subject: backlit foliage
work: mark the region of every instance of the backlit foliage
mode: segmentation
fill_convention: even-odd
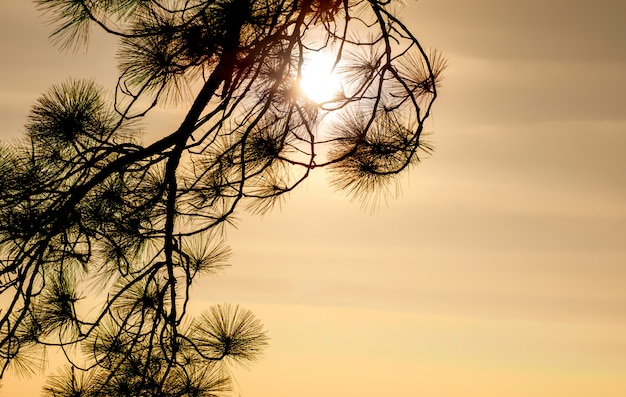
[[[401,5],[392,0],[34,0],[53,23],[52,41],[63,49],[84,48],[92,30],[100,28],[118,40],[119,81],[108,95],[94,81],[72,80],[52,86],[33,106],[26,124],[27,135],[19,145],[0,144],[0,294],[3,307],[0,316],[0,373],[29,374],[43,369],[49,349],[66,357],[67,366],[51,375],[44,388],[44,396],[223,396],[232,390],[228,365],[248,365],[259,357],[269,341],[261,324],[250,312],[232,304],[218,304],[193,317],[187,308],[193,283],[198,275],[212,275],[226,266],[230,251],[222,240],[221,229],[233,221],[238,206],[258,214],[270,210],[316,168],[327,167],[333,185],[365,203],[375,203],[380,195],[393,194],[394,179],[433,149],[423,141],[424,124],[430,114],[445,61],[437,51],[429,54],[395,14]],[[321,51],[332,54],[343,87],[331,100],[319,104],[305,97],[299,85],[305,60]],[[152,134],[144,121],[156,106],[186,105],[187,112],[173,132]],[[144,137],[162,136],[144,144]]]

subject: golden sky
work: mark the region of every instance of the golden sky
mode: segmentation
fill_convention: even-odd
[[[246,397],[341,397],[418,396],[446,397],[589,396],[618,397],[626,396],[626,100],[626,23],[626,3],[618,1],[528,0],[523,2],[440,0],[408,0],[402,15],[425,46],[439,48],[450,61],[429,127],[437,152],[402,180],[402,196],[371,214],[328,187],[323,173],[317,173],[278,210],[262,218],[240,215],[237,229],[227,233],[235,254],[231,268],[218,277],[204,280],[195,290],[197,306],[230,300],[250,308],[264,321],[272,339],[264,359],[249,370],[237,370],[240,394]],[[0,135],[3,140],[18,138],[30,105],[50,85],[72,77],[92,77],[111,89],[115,82],[115,61],[110,47],[95,39],[88,54],[60,54],[47,41],[48,28],[28,0],[4,0],[0,5]],[[36,395],[36,382],[8,380],[0,392],[4,395]],[[178,110],[159,112],[160,125],[177,124]]]

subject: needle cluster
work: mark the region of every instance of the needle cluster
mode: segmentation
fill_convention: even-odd
[[[44,396],[220,396],[231,391],[229,365],[249,365],[260,356],[269,339],[260,322],[248,311],[232,304],[216,304],[194,317],[187,308],[198,276],[211,275],[226,267],[230,251],[223,241],[223,228],[232,223],[239,208],[262,214],[275,206],[316,168],[328,168],[332,184],[368,204],[392,190],[393,181],[433,149],[423,139],[424,126],[434,102],[445,61],[436,51],[429,55],[417,39],[396,16],[396,0],[34,0],[54,25],[52,40],[64,50],[85,47],[92,29],[100,29],[118,39],[119,81],[109,96],[95,82],[73,79],[54,85],[34,103],[25,126],[27,133],[19,145],[0,145],[0,363],[0,372],[34,373],[44,367],[49,349],[66,357],[67,366],[48,379]],[[298,87],[306,59],[321,51],[332,53],[342,86],[337,96],[321,104],[307,99]],[[145,123],[154,108],[174,104],[188,108],[178,127],[166,134],[151,134]],[[162,136],[146,144],[143,137]]]

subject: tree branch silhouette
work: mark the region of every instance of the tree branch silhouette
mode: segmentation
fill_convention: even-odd
[[[55,26],[51,38],[63,51],[86,47],[93,26],[118,39],[119,78],[111,100],[94,81],[72,79],[52,87],[33,105],[26,124],[27,135],[19,145],[0,145],[0,293],[4,308],[0,314],[0,376],[11,370],[26,375],[39,371],[46,360],[45,350],[52,348],[65,354],[67,366],[49,378],[43,390],[46,396],[222,396],[232,390],[227,365],[248,365],[259,357],[269,339],[253,313],[231,304],[217,304],[194,318],[188,311],[190,288],[199,276],[210,275],[225,267],[230,252],[221,233],[240,208],[259,214],[270,210],[317,168],[328,168],[332,185],[370,206],[392,193],[393,180],[433,150],[423,134],[446,62],[439,52],[428,54],[410,30],[395,16],[400,3],[380,0],[34,0]],[[317,103],[306,97],[299,86],[305,61],[320,52],[331,53],[343,87],[332,99]],[[154,108],[174,103],[189,106],[177,129],[151,143],[142,143],[144,124]]]

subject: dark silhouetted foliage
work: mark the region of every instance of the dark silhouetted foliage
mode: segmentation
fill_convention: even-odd
[[[118,39],[118,86],[108,95],[92,81],[72,80],[53,86],[35,104],[26,123],[27,135],[20,145],[0,145],[0,291],[3,307],[0,317],[0,370],[28,374],[41,370],[49,348],[66,356],[67,366],[50,377],[44,388],[45,396],[223,396],[231,390],[229,364],[247,365],[258,358],[269,341],[260,322],[248,311],[231,304],[216,305],[194,317],[187,309],[192,284],[200,275],[211,275],[226,266],[230,251],[224,244],[221,231],[239,207],[257,213],[268,211],[316,168],[327,167],[332,184],[370,205],[391,192],[395,177],[432,150],[423,140],[423,128],[437,94],[438,79],[446,61],[436,52],[429,54],[395,14],[400,4],[390,0],[34,0],[54,25],[52,41],[65,50],[85,47],[92,29],[99,28]],[[342,86],[332,99],[319,103],[307,98],[299,87],[304,65],[318,52],[332,54]],[[175,130],[163,135],[146,133],[144,121],[156,106],[186,105],[186,113]],[[146,144],[143,138],[162,136]]]

